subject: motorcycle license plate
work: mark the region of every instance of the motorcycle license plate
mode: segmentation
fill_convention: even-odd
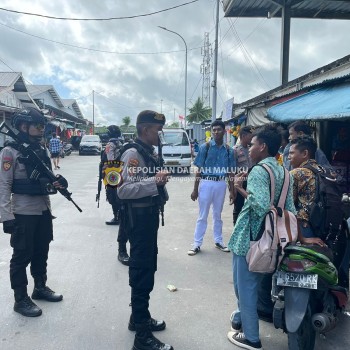
[[[294,287],[310,289],[317,289],[318,274],[305,274],[290,272],[278,271],[277,276],[277,285],[280,286]]]

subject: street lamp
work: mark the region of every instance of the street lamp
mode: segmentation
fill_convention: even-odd
[[[187,102],[187,57],[188,53],[186,41],[184,39],[179,33],[173,31],[161,26],[158,26],[159,28],[172,33],[180,37],[184,43],[185,45],[185,104],[184,109],[185,107],[184,116],[184,124],[186,130],[186,120]]]

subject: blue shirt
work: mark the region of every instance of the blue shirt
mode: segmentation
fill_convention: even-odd
[[[250,248],[250,232],[254,240],[256,238],[260,229],[264,219],[270,208],[270,178],[268,173],[262,166],[254,166],[248,176],[247,187],[248,196],[245,200],[241,213],[239,215],[229,242],[228,247],[234,254],[241,256],[245,256]],[[276,206],[284,181],[284,170],[283,166],[279,165],[277,161],[274,157],[267,157],[257,164],[265,164],[269,166],[273,173],[275,178],[275,190],[274,203]],[[297,214],[295,208],[293,201],[293,178],[291,177],[287,196],[285,204],[285,209]]]
[[[235,166],[234,153],[231,147],[227,146],[223,143],[221,146],[217,146],[214,140],[209,141],[210,146],[208,150],[207,143],[201,145],[198,153],[193,164],[199,168],[200,168],[202,176],[203,175],[225,176],[227,173],[235,171]]]
[[[49,149],[51,153],[59,153],[61,148],[61,144],[59,139],[55,138],[53,138],[50,140]]]

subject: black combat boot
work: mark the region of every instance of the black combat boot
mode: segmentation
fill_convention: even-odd
[[[105,222],[106,225],[118,225],[120,224],[120,220],[116,217],[115,216],[112,220],[108,221]]]
[[[154,337],[152,333],[149,328],[149,324],[147,323],[143,323],[141,324],[135,324],[136,332],[134,343],[132,350],[174,350],[172,346],[167,344],[162,343],[161,341]]]
[[[122,263],[124,265],[129,266],[129,255],[127,253],[126,244],[119,244],[118,253],[118,261]]]
[[[152,318],[150,318],[147,322],[148,325],[151,332],[161,331],[165,329],[166,328],[166,324],[165,321],[161,320],[156,320]],[[134,331],[136,330],[134,321],[133,316],[132,314],[131,314],[128,326],[128,328],[130,331]]]
[[[15,302],[14,306],[14,310],[24,316],[29,317],[36,317],[41,315],[42,314],[42,310],[34,303],[28,295],[26,286],[14,289]]]
[[[54,292],[50,288],[46,286],[46,276],[41,276],[39,277],[34,277],[34,284],[35,282],[34,289],[32,295],[32,299],[37,300],[42,299],[51,302],[58,302],[62,300],[63,296]]]

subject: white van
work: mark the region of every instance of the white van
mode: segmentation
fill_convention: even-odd
[[[166,143],[163,147],[162,150],[164,161],[164,166],[180,171],[184,173],[189,174],[191,165],[191,147],[190,143],[189,138],[185,130],[181,129],[163,129],[164,138]]]

